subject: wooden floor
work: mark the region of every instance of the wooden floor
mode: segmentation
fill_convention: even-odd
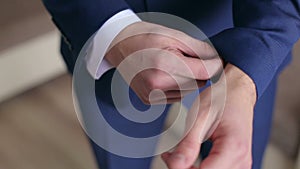
[[[67,74],[42,86],[29,91],[21,95],[3,103],[0,106],[0,169],[97,169],[87,140],[79,124],[74,111],[72,103],[71,90],[71,79]]]

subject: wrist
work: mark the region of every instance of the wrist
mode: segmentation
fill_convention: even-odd
[[[241,94],[244,94],[254,106],[257,97],[256,92],[256,87],[254,82],[253,81],[247,74],[237,67],[229,63],[228,63],[225,68],[225,73],[227,85],[230,88],[234,88],[241,91]]]

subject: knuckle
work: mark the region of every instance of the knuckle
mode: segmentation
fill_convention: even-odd
[[[202,70],[204,71],[201,71],[202,76],[204,80],[208,80],[212,78],[214,76],[211,74],[207,72],[209,71],[205,70]]]
[[[150,78],[146,80],[146,84],[148,91],[147,90],[148,94],[147,92],[148,96],[152,90],[155,89],[159,89],[161,88],[161,84],[159,80],[157,78],[153,77]]]
[[[208,78],[209,79],[215,76],[222,71],[223,67],[222,63],[221,61],[217,59],[212,59],[214,60],[207,61],[203,63],[203,70],[200,70],[205,74],[206,78]]]
[[[149,104],[150,103],[149,99],[148,95],[149,97],[149,92],[144,90],[137,90],[139,91],[134,90],[136,94],[142,103],[143,102],[145,104]]]
[[[147,91],[148,92],[150,93],[151,89],[153,89],[157,86],[157,82],[152,78],[151,79],[147,79],[146,81]]]
[[[217,52],[213,46],[207,42],[203,41],[200,41],[200,43],[202,50],[206,51],[207,55],[212,57],[216,55],[217,53]]]
[[[148,95],[143,94],[143,95],[140,96],[141,101],[145,104],[148,105],[150,105],[150,101]]]
[[[146,105],[151,105],[151,102],[149,100],[145,100],[143,101],[142,99],[142,102]]]
[[[203,62],[201,62],[202,66],[199,66],[198,71],[196,75],[196,77],[203,77],[204,80],[206,80],[210,79],[212,75],[209,74],[211,73],[209,73],[207,65]]]

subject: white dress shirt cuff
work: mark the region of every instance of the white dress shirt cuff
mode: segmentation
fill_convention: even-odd
[[[116,36],[125,28],[129,25],[134,23],[137,22],[141,21],[139,17],[131,10],[130,9],[126,9],[116,14],[106,21],[103,25],[96,33],[92,40],[91,45],[88,49],[86,58],[87,64],[87,68],[89,72],[94,79],[98,79],[107,71],[112,68],[114,67],[108,63],[105,59],[103,59],[111,43]]]

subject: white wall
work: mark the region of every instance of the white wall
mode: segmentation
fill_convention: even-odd
[[[0,102],[15,95],[25,91],[40,84],[49,80],[67,71],[59,53],[59,35],[57,31],[52,31],[45,34],[29,40],[7,49],[0,52]]]

